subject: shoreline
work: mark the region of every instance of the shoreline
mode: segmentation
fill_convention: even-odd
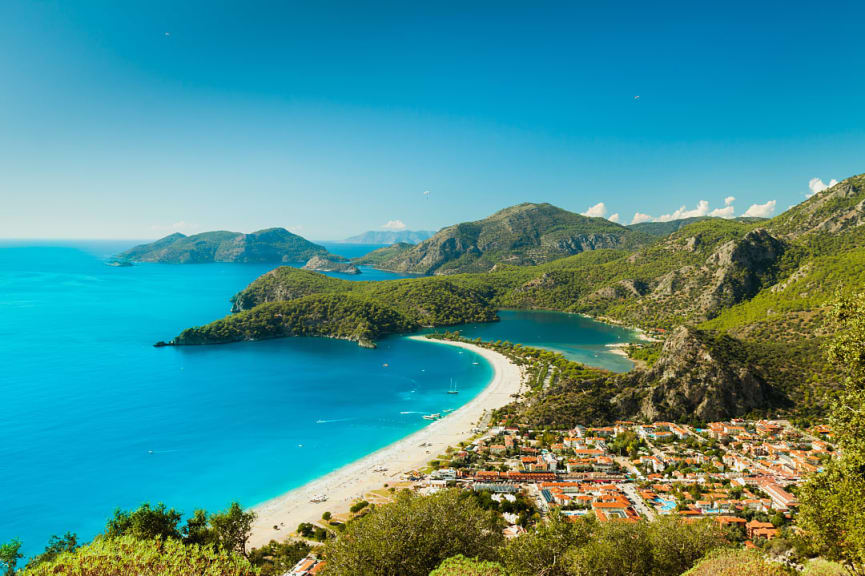
[[[382,488],[385,483],[392,484],[400,482],[406,473],[419,469],[447,449],[473,436],[473,430],[490,411],[510,403],[514,394],[521,393],[523,386],[522,371],[504,356],[491,350],[466,343],[428,339],[420,335],[406,337],[413,340],[468,349],[483,357],[493,368],[493,378],[472,400],[450,414],[395,442],[290,491],[253,507],[258,516],[253,526],[249,547],[261,547],[274,539],[280,541],[284,540],[303,522],[314,523],[320,521],[322,513],[328,511],[335,515],[346,512],[353,502],[370,491]],[[319,494],[327,494],[327,502],[314,503],[309,500]],[[387,471],[375,471],[383,467]]]

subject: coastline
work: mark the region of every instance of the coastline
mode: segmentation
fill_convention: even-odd
[[[473,435],[472,431],[491,410],[505,405],[512,401],[512,395],[522,392],[522,371],[504,356],[494,351],[467,343],[435,340],[416,335],[408,338],[433,344],[454,346],[470,350],[482,356],[493,367],[493,377],[489,384],[469,402],[450,414],[395,442],[293,490],[253,507],[258,516],[253,526],[249,547],[261,547],[273,539],[283,540],[303,522],[318,522],[323,512],[328,511],[336,515],[346,512],[353,502],[368,492],[401,481],[405,474],[423,467],[438,455],[444,453],[448,446],[455,446]],[[315,503],[309,501],[319,494],[327,494],[327,502]],[[382,468],[387,471],[375,471]]]

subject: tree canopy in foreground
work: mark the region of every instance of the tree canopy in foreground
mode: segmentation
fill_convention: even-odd
[[[447,558],[460,554],[485,560],[494,560],[503,541],[501,520],[496,513],[482,509],[470,495],[456,490],[446,490],[431,496],[419,496],[406,492],[399,493],[395,502],[381,506],[360,518],[348,523],[338,539],[329,541],[325,549],[328,576],[344,576],[362,574],[369,576],[426,576]]]
[[[847,372],[845,386],[832,408],[831,422],[841,456],[828,462],[822,473],[815,474],[800,490],[801,507],[799,520],[820,555],[843,564],[851,574],[865,575],[865,467],[865,292],[855,296],[837,299],[833,311],[835,335],[828,349],[830,361]]]
[[[53,576],[58,574],[88,576],[253,576],[258,573],[242,555],[209,547],[184,544],[178,539],[139,539],[132,536],[123,536],[118,538],[101,538],[86,546],[61,554],[55,559],[24,570],[20,576]]]

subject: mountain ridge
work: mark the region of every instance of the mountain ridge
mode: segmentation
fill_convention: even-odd
[[[403,243],[416,244],[425,240],[433,236],[436,231],[424,230],[372,230],[344,239],[343,243],[366,244],[388,244]]]
[[[643,235],[602,218],[591,218],[570,212],[546,203],[524,203],[503,209],[484,219],[456,224],[442,229],[429,239],[380,263],[380,268],[400,272],[427,274],[447,274],[488,271],[498,264],[527,265],[536,264],[585,251],[600,248],[614,248],[635,243]]]

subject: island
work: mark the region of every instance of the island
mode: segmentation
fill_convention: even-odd
[[[267,263],[304,262],[315,256],[330,257],[326,249],[282,228],[269,228],[248,234],[226,231],[213,231],[187,236],[177,232],[151,243],[139,245],[121,253],[116,257],[117,261],[134,262],[152,262],[177,264],[222,262]]]

